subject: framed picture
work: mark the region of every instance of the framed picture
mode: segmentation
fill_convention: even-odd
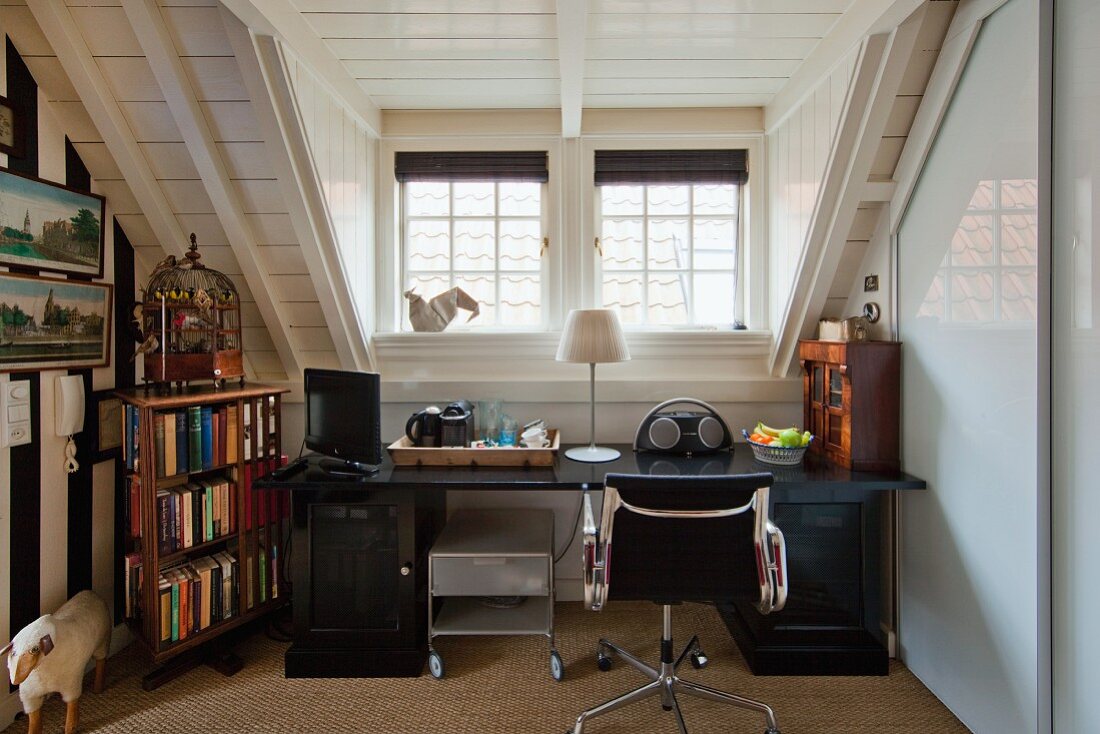
[[[94,443],[94,449],[97,455],[95,461],[101,461],[121,456],[121,449],[123,440],[122,429],[122,401],[108,391],[93,392],[93,401],[96,408],[96,433]]]
[[[23,157],[23,140],[22,117],[17,110],[6,97],[0,96],[0,152],[10,156]]]
[[[105,199],[101,196],[79,191],[65,186],[0,168],[0,265],[95,277],[103,276]]]
[[[0,372],[38,370],[50,368],[104,367],[110,363],[110,339],[112,286],[105,284],[38,277],[11,273],[0,273]]]

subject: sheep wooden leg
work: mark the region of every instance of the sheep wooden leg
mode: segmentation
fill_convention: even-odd
[[[41,709],[28,713],[28,719],[29,723],[28,728],[28,734],[41,734],[42,728]]]
[[[66,704],[66,714],[64,734],[75,734],[78,724],[78,705],[79,699],[75,699]]]
[[[95,675],[92,689],[94,693],[99,694],[103,692],[105,679],[105,659],[100,659],[95,661]]]

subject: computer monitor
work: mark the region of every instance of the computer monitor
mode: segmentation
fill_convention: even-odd
[[[382,449],[380,437],[380,376],[376,373],[307,368],[304,374],[304,385],[306,412],[305,443],[308,449],[332,458],[320,462],[321,468],[329,473],[341,475],[368,475],[378,471],[377,465],[382,462]]]

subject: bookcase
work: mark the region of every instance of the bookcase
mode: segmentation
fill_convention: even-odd
[[[251,490],[252,482],[286,461],[281,444],[281,396],[288,390],[257,384],[234,387],[179,387],[159,393],[140,388],[115,391],[123,404],[123,465],[127,492],[126,511],[125,595],[127,620],[153,662],[162,665],[188,651],[194,652],[219,636],[280,607],[288,601],[282,570],[282,551],[290,530],[289,498],[281,492]]]

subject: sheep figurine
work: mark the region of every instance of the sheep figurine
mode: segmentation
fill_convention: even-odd
[[[52,614],[44,615],[22,629],[0,653],[6,657],[11,683],[19,686],[19,693],[23,708],[29,719],[28,734],[41,734],[41,707],[46,696],[58,691],[66,705],[65,734],[73,734],[78,725],[78,706],[86,664],[91,657],[95,659],[94,693],[102,692],[105,670],[105,659],[109,650],[111,627],[109,612],[103,600],[91,591],[81,591]]]

